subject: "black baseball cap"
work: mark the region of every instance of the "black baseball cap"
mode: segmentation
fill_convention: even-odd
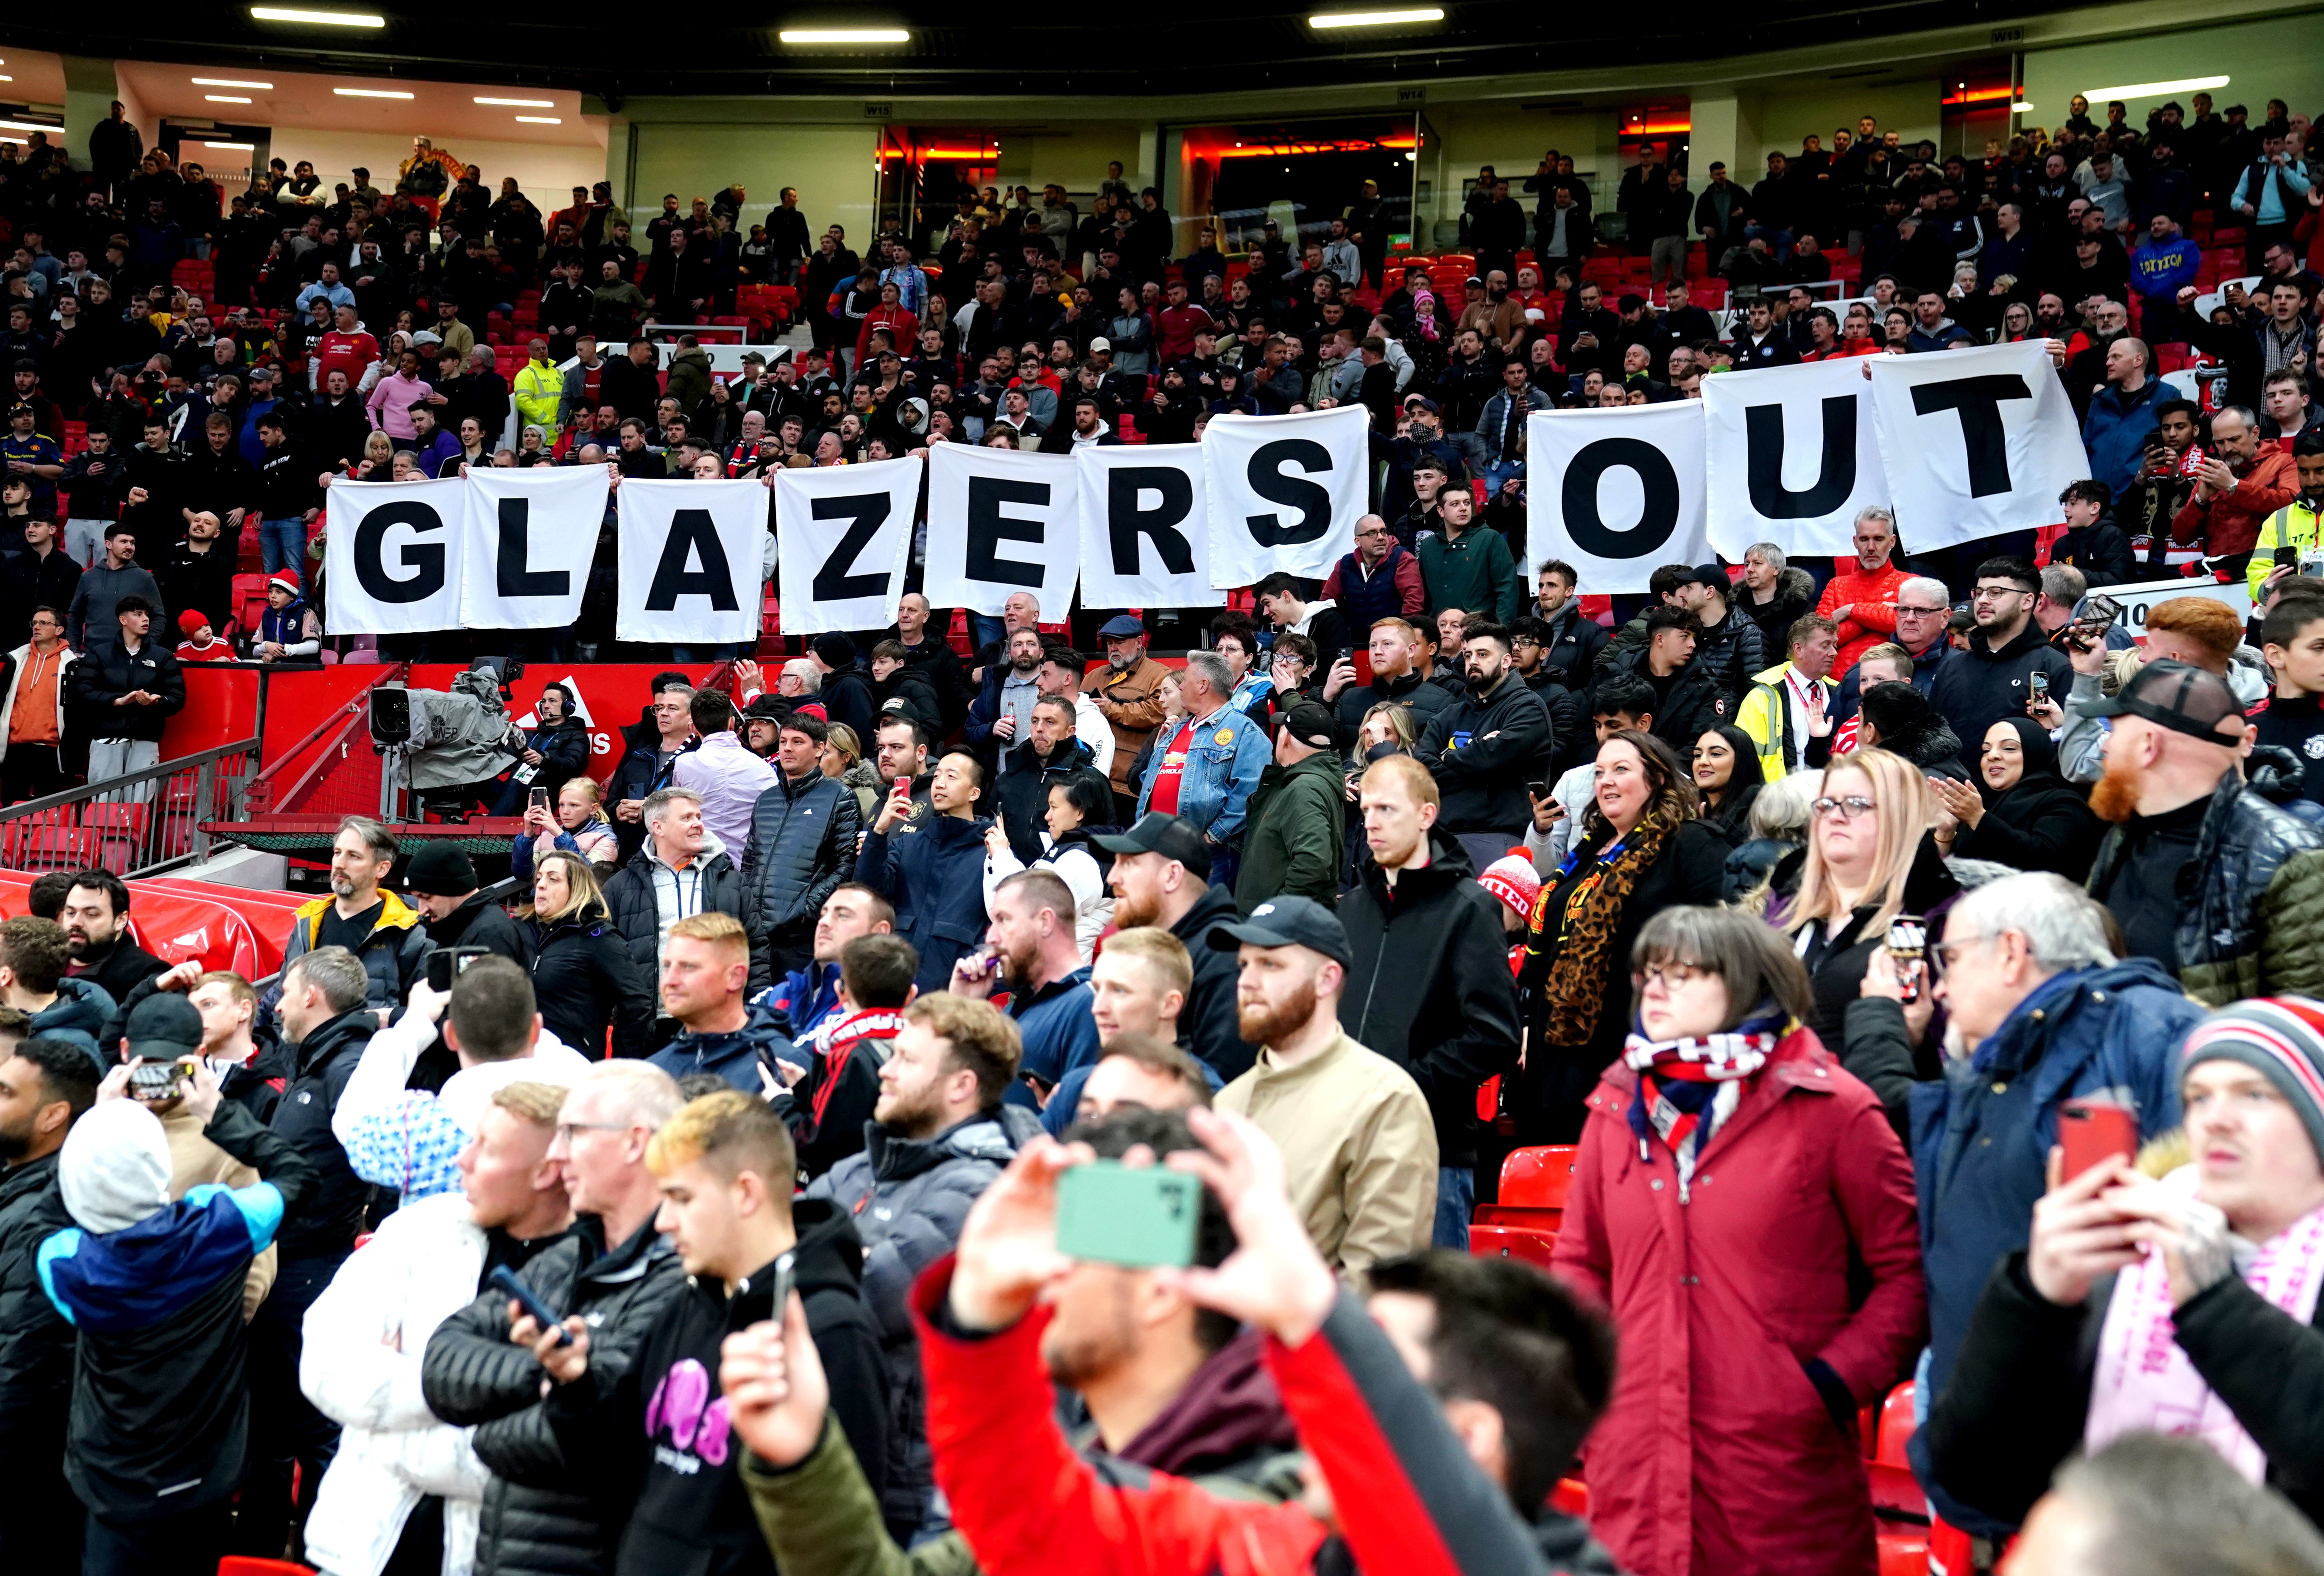
[[[131,1056],[166,1060],[194,1055],[198,1051],[204,1036],[200,1014],[182,992],[155,991],[137,1005],[128,1016],[125,1032]]]
[[[1211,868],[1211,855],[1206,839],[1188,823],[1173,815],[1150,811],[1121,835],[1093,837],[1098,846],[1115,855],[1152,853],[1183,864],[1190,872],[1208,878]]]
[[[1232,951],[1246,944],[1264,947],[1302,945],[1340,963],[1344,967],[1352,966],[1352,954],[1342,922],[1335,914],[1310,898],[1285,895],[1259,904],[1244,922],[1213,926],[1206,935],[1207,945],[1215,951]]]
[[[1336,747],[1336,720],[1333,712],[1320,703],[1311,700],[1302,700],[1291,706],[1284,715],[1279,725],[1289,729],[1294,738],[1313,748],[1330,749]]]
[[[2084,704],[2086,714],[2104,717],[2137,716],[2156,724],[2218,745],[2229,746],[2236,741],[2218,730],[2219,723],[2231,717],[2240,720],[2245,707],[2224,678],[2191,665],[2167,659],[2151,662],[2135,670],[2114,696]]]
[[[1731,591],[1733,583],[1724,567],[1716,562],[1699,565],[1681,577],[1678,584],[1698,584],[1710,586],[1724,594]]]

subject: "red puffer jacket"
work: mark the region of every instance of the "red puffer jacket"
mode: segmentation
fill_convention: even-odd
[[[1827,585],[1815,610],[1820,615],[1831,618],[1838,608],[1850,607],[1849,616],[1839,625],[1840,654],[1830,676],[1836,680],[1847,675],[1863,653],[1874,646],[1895,639],[1895,601],[1899,585],[1912,576],[1891,562],[1874,574],[1864,574],[1851,558],[1840,560],[1843,567]],[[1781,660],[1789,651],[1769,650],[1769,661]]]
[[[1858,1442],[1840,1424],[1805,1365],[1820,1360],[1860,1407],[1901,1378],[1925,1338],[1925,1300],[1911,1165],[1877,1099],[1802,1028],[1784,1038],[1703,1149],[1683,1203],[1670,1151],[1657,1139],[1642,1147],[1627,1118],[1637,1075],[1618,1062],[1596,1088],[1553,1262],[1556,1274],[1612,1309],[1622,1353],[1614,1399],[1585,1451],[1593,1529],[1635,1576],[1871,1576],[1877,1558],[1868,1484]],[[1869,1271],[1870,1289],[1858,1304],[1851,1296],[1851,1266]]]

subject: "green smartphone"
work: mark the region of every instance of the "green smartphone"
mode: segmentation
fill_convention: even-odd
[[[1059,1251],[1070,1257],[1132,1267],[1184,1267],[1193,1264],[1198,1224],[1200,1184],[1194,1177],[1157,1166],[1132,1169],[1112,1160],[1102,1160],[1066,1170],[1058,1180],[1056,1240]]]

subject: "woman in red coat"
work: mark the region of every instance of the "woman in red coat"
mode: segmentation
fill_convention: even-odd
[[[1925,1306],[1911,1166],[1877,1100],[1799,1022],[1810,1008],[1808,980],[1780,935],[1740,911],[1675,907],[1649,922],[1636,943],[1637,1030],[1595,1091],[1554,1258],[1555,1271],[1611,1308],[1622,1354],[1614,1399],[1585,1453],[1594,1530],[1634,1576],[1871,1576],[1877,1566],[1875,1530],[1855,1415],[1904,1375],[1924,1339]],[[1869,1290],[1851,1293],[1851,1265],[1868,1274]]]

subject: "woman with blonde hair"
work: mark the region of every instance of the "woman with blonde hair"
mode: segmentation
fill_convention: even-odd
[[[535,954],[532,970],[535,993],[545,1028],[569,1047],[592,1059],[605,1054],[608,1028],[613,1031],[613,1055],[642,1058],[652,1052],[653,1001],[628,947],[613,925],[596,871],[589,860],[576,852],[557,847],[538,856],[533,870],[533,907],[528,926]]]
[[[525,829],[512,840],[512,875],[524,881],[532,878],[537,859],[558,849],[585,857],[599,873],[609,872],[618,862],[619,839],[602,808],[602,792],[598,784],[585,775],[567,779],[560,788],[555,810],[529,806],[523,817]]]
[[[880,791],[877,775],[872,764],[862,760],[861,744],[853,728],[845,723],[829,723],[819,760],[823,776],[839,780],[855,793],[864,824],[868,825],[875,814],[874,804]]]
[[[1811,802],[1807,844],[1777,864],[1766,912],[1768,922],[1788,934],[1810,976],[1814,1003],[1809,1024],[1828,1046],[1842,1045],[1845,1007],[1856,999],[1873,951],[1886,943],[1889,924],[1902,915],[1929,920],[1950,906],[1960,891],[1932,836],[1938,806],[1919,767],[1884,749],[1865,748],[1835,757],[1823,770],[1819,795]]]

